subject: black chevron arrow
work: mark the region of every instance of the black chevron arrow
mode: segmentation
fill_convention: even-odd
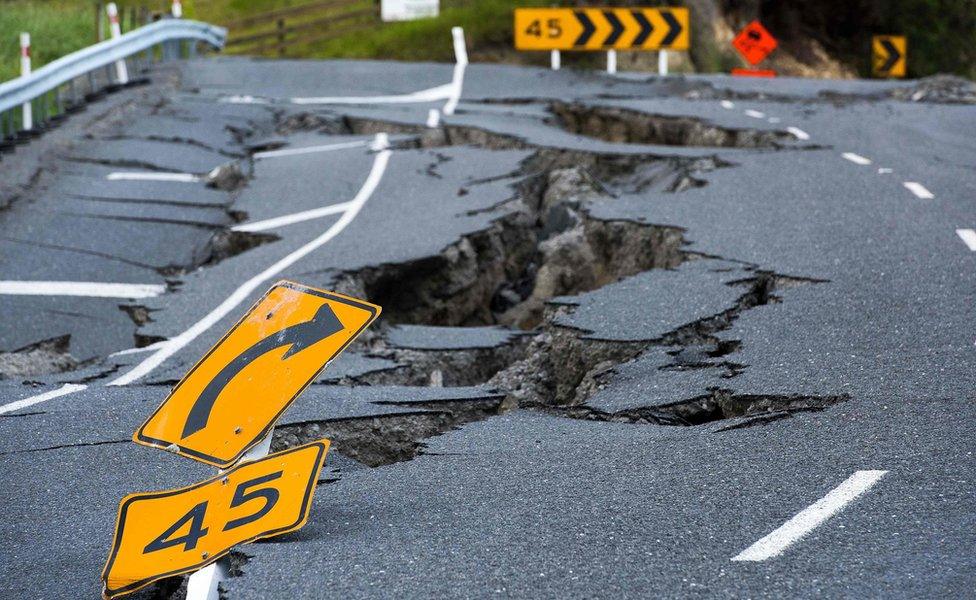
[[[901,54],[895,46],[887,39],[881,40],[881,44],[888,53],[888,57],[884,65],[879,69],[883,72],[889,72],[901,58]]]
[[[611,32],[602,44],[605,46],[613,46],[625,30],[624,26],[614,13],[612,10],[605,10],[601,12],[612,27]]]
[[[653,32],[653,26],[643,13],[641,10],[632,10],[631,13],[633,17],[642,28],[632,43],[632,47],[638,47],[642,46]]]
[[[573,44],[575,46],[584,46],[596,30],[595,26],[584,11],[574,11],[575,16],[583,28],[583,30]]]
[[[286,346],[291,346],[282,356],[282,360],[315,344],[345,329],[328,304],[323,304],[310,320],[287,327],[256,343],[228,363],[205,388],[192,407],[185,423],[181,438],[185,438],[205,428],[217,398],[229,382],[252,361],[274,349]]]
[[[667,23],[670,29],[665,37],[661,42],[662,47],[671,45],[680,34],[683,28],[679,21],[675,18],[671,12],[667,10],[661,10],[660,13],[662,17]]]

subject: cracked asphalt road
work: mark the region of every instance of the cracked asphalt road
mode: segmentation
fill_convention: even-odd
[[[426,127],[434,102],[295,104],[296,96],[401,96],[450,82],[451,65],[255,60],[219,58],[158,67],[150,85],[117,92],[1,161],[0,281],[66,281],[160,286],[146,298],[0,294],[0,503],[0,589],[5,598],[97,598],[118,501],[127,493],[186,485],[212,475],[206,466],[127,441],[180,378],[277,277],[362,296],[385,307],[377,326],[337,359],[282,417],[272,447],[282,448],[325,435],[335,441],[307,526],[299,532],[237,549],[242,572],[222,584],[227,599],[343,597],[967,597],[976,583],[974,461],[976,256],[955,231],[976,227],[976,106],[899,100],[912,82],[747,81],[716,76],[652,78],[481,65],[467,67],[459,110]],[[794,518],[861,470],[887,472],[874,485],[798,536]],[[765,561],[732,560],[766,535],[783,530],[786,541]],[[148,598],[180,598],[179,582],[159,582],[141,594]],[[241,177],[207,175],[230,163]],[[387,133],[390,153],[377,149]]]

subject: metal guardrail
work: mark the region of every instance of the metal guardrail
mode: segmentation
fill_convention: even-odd
[[[77,79],[137,54],[168,43],[178,43],[184,40],[190,41],[193,49],[196,42],[203,42],[218,50],[224,46],[227,32],[224,28],[196,21],[179,19],[165,19],[144,26],[112,39],[98,43],[58,59],[38,69],[29,75],[11,80],[0,84],[0,119],[6,114],[6,124],[11,122],[12,111],[53,91],[57,93],[60,87]],[[10,134],[10,127],[6,126],[6,133]]]

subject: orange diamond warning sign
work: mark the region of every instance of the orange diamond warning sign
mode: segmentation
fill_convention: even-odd
[[[757,19],[750,23],[733,39],[732,44],[736,49],[750,64],[755,65],[763,60],[778,46],[778,42]]]

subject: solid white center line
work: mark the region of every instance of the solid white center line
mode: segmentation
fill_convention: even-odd
[[[294,97],[289,101],[296,104],[386,104],[431,102],[450,98],[454,90],[455,84],[451,83],[407,94],[382,96],[342,97]]]
[[[367,146],[368,141],[363,140],[356,141],[296,148],[289,148],[259,152],[252,155],[254,159],[263,159],[323,152]]]
[[[766,117],[765,113],[750,109],[748,109],[743,112],[747,116],[759,119],[763,119]]]
[[[166,291],[166,286],[161,284],[140,284],[62,281],[7,281],[0,281],[0,294],[7,295],[81,296],[86,297],[121,298],[146,298],[160,295]]]
[[[179,335],[166,341],[160,348],[144,359],[131,370],[107,384],[113,386],[123,386],[142,378],[214,325],[248,298],[255,289],[328,242],[338,235],[353,221],[380,183],[392,152],[387,149],[377,152],[371,171],[362,186],[340,218],[323,233],[276,262],[244,283],[219,305],[199,321]],[[376,136],[375,146],[384,146],[389,143],[385,132]]]
[[[810,135],[806,132],[796,127],[791,126],[787,127],[787,131],[795,137],[800,140],[810,140]]]
[[[726,109],[733,109],[735,105],[732,101],[727,100],[723,100],[719,102],[721,106]]]
[[[116,181],[120,180],[139,181],[158,181],[169,182],[196,183],[202,180],[198,175],[187,173],[157,172],[111,172],[106,177],[107,180]]]
[[[351,202],[345,202],[332,205],[290,214],[264,220],[237,225],[231,228],[234,231],[255,232],[262,231],[326,216],[343,212],[350,207]]]
[[[846,152],[842,153],[842,157],[850,161],[860,165],[867,165],[871,164],[871,160],[867,158],[854,153]]]
[[[970,229],[957,229],[956,232],[957,234],[967,246],[970,250],[976,252],[976,230]]]
[[[822,498],[796,515],[784,524],[731,559],[733,561],[763,561],[777,556],[800,539],[868,490],[889,471],[883,470],[864,470],[856,472]]]
[[[56,398],[79,391],[86,389],[88,386],[81,384],[66,384],[57,389],[0,406],[0,414],[4,414],[22,409]]]
[[[917,182],[907,182],[907,181],[902,184],[916,196],[922,199],[931,199],[935,197],[930,191],[921,184]]]

